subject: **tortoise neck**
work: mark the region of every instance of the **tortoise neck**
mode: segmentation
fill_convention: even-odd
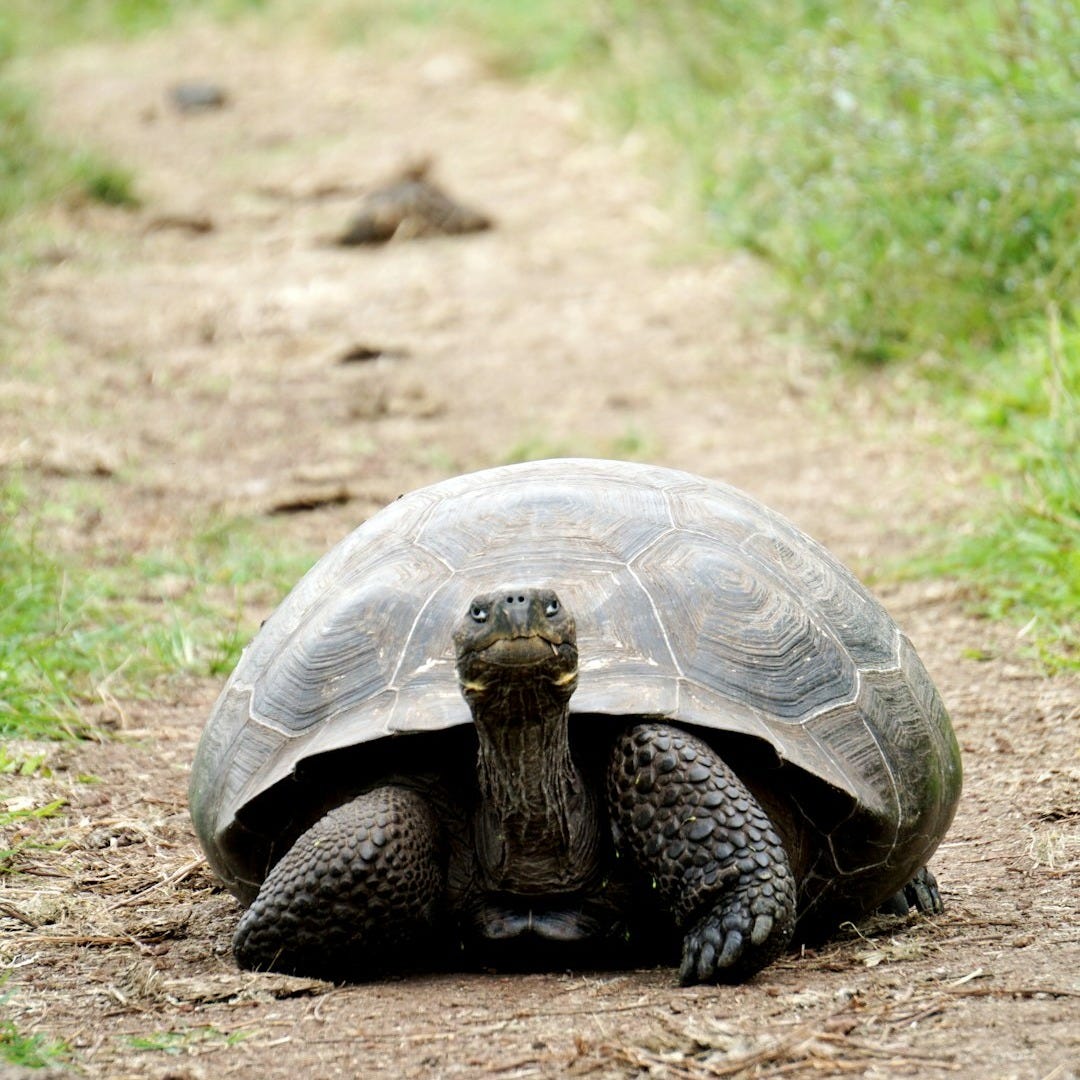
[[[477,826],[477,855],[490,887],[503,891],[526,893],[576,889],[585,883],[595,867],[598,844],[598,820],[592,796],[572,757],[569,740],[569,698],[565,691],[544,680],[517,679],[487,690],[481,698],[470,701],[479,742],[478,780],[481,797]]]

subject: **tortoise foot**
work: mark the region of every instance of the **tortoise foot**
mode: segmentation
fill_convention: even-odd
[[[790,941],[794,927],[794,903],[789,913],[771,897],[766,897],[750,883],[749,887],[739,888],[693,926],[684,938],[679,980],[682,986],[708,982],[736,983],[746,979],[776,958]]]
[[[914,876],[911,881],[884,903],[879,910],[885,914],[906,915],[911,911],[916,911],[921,914],[940,914],[945,910],[936,879],[928,867],[923,866]]]
[[[755,797],[705,742],[683,731],[662,724],[641,724],[618,739],[609,776],[609,796],[617,840],[654,883],[685,933],[680,979],[683,984],[710,981],[738,982],[748,977],[777,957],[792,939],[795,925],[795,881],[783,843]]]
[[[303,834],[269,873],[252,905],[242,916],[234,937],[234,954],[240,967],[350,981],[366,978],[392,967],[399,968],[430,939],[434,909],[444,890],[444,874],[439,861],[439,829],[432,809],[420,795],[404,788],[384,787],[368,793],[328,813]]]

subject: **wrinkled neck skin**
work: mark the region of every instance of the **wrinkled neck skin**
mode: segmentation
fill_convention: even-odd
[[[489,888],[512,893],[533,894],[572,891],[585,885],[596,868],[599,824],[593,797],[571,756],[568,730],[569,694],[541,677],[522,677],[504,680],[469,699],[479,740],[478,775],[481,800],[477,821],[477,856]]]

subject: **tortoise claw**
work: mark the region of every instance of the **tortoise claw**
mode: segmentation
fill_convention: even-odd
[[[717,968],[717,947],[721,945],[721,955],[736,951],[741,941],[741,935],[733,934],[731,943],[723,942],[721,932],[713,919],[706,920],[707,925],[700,925],[688,934],[684,942],[683,955],[679,973],[679,982],[682,987],[712,980]],[[737,943],[734,938],[740,939]]]
[[[790,936],[790,928],[767,914],[754,915],[746,904],[746,897],[735,893],[723,904],[699,921],[685,936],[678,982],[683,986],[709,982],[741,982],[769,963],[783,950]]]
[[[909,909],[917,911],[922,914],[942,914],[944,907],[936,879],[927,867],[922,867],[902,891],[908,903]]]
[[[926,915],[942,914],[944,907],[936,879],[927,867],[922,867],[905,886],[894,894],[879,907],[879,913],[887,915],[906,916],[911,910]]]

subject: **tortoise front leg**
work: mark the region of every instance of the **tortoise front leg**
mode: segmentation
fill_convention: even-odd
[[[609,803],[618,844],[653,881],[684,934],[680,981],[684,984],[711,981],[737,982],[745,979],[780,955],[793,936],[796,914],[796,888],[787,853],[770,820],[751,793],[705,742],[679,729],[659,723],[638,724],[617,739],[609,772]]]
[[[240,967],[353,981],[399,966],[430,940],[435,909],[445,890],[445,858],[440,858],[441,834],[434,812],[424,797],[409,789],[389,786],[373,790],[331,811],[302,834],[266,877],[254,902],[241,918],[234,939],[234,952]]]

